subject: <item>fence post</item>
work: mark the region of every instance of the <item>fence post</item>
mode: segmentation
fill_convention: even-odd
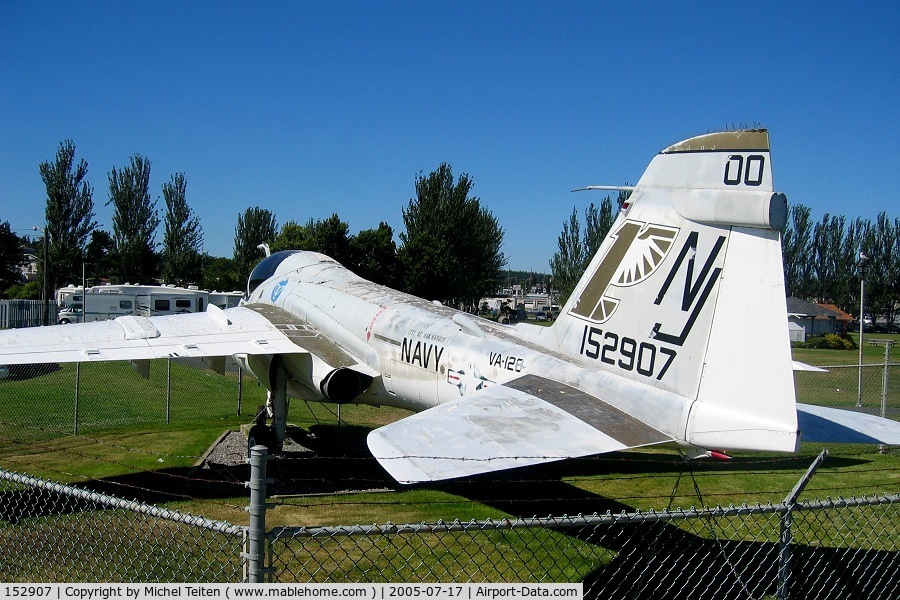
[[[264,445],[255,445],[250,452],[250,463],[251,469],[250,480],[246,485],[251,489],[249,510],[250,518],[248,534],[249,541],[247,553],[243,555],[248,564],[248,583],[264,583],[266,575],[270,570],[265,567],[266,529],[266,486],[269,481],[266,477],[266,464],[269,459],[268,450]]]
[[[790,567],[792,532],[792,512],[799,496],[808,483],[812,476],[821,465],[828,453],[827,449],[823,449],[785,499],[786,510],[780,521],[779,554],[779,559],[776,598],[780,600],[787,600],[790,595]]]
[[[894,344],[894,340],[885,340],[879,342],[885,344],[885,352],[882,379],[881,417],[886,418],[887,414],[888,396],[889,371],[890,355],[890,350]]]
[[[169,424],[170,422],[170,413],[171,391],[171,358],[167,358],[166,383],[166,423]]]
[[[75,386],[74,409],[74,435],[79,435],[79,406],[80,384],[80,362],[76,362]]]
[[[240,362],[238,362],[238,385],[237,404],[237,408],[236,415],[241,417],[242,407],[242,399],[243,377],[243,371]]]

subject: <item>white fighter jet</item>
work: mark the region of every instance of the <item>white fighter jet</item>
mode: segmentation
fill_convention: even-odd
[[[774,192],[768,134],[764,129],[705,134],[669,146],[655,156],[557,319],[549,328],[530,324],[502,325],[366,281],[325,255],[302,251],[279,251],[262,260],[249,277],[247,303],[224,311],[211,304],[205,313],[156,317],[124,316],[113,321],[0,332],[0,364],[130,360],[140,368],[153,358],[202,356],[215,362],[235,354],[268,389],[270,428],[260,423],[251,431],[251,444],[263,440],[277,451],[285,438],[286,396],[325,402],[397,406],[417,413],[369,433],[368,447],[383,467],[400,483],[440,480],[589,455],[655,445],[676,445],[692,456],[727,451],[795,452],[801,439],[900,444],[900,423],[865,414],[796,404],[788,333],[780,238],[787,216],[786,196]]]

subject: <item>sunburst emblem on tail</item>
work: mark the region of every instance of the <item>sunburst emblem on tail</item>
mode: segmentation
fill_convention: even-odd
[[[608,295],[610,286],[626,287],[640,283],[652,274],[664,260],[672,246],[679,230],[676,228],[630,220],[626,220],[609,238],[613,240],[611,245],[573,306],[571,313],[577,316],[601,323],[611,318],[619,304],[619,299]]]

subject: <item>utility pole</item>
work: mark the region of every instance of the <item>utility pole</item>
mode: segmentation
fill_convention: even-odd
[[[48,238],[49,231],[45,228],[41,228],[34,226],[32,230],[41,232],[43,240],[43,256],[42,279],[43,322],[43,325],[49,325],[49,299],[47,286]]]
[[[865,269],[870,258],[860,250],[857,265],[860,272],[860,304],[859,327],[859,356],[858,379],[858,392],[857,407],[862,407],[862,383],[864,332],[864,322],[865,318],[864,305]]]

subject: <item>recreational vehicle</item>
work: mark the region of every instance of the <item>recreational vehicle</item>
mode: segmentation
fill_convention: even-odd
[[[240,292],[209,292],[192,286],[187,288],[165,285],[154,286],[125,284],[88,287],[86,291],[80,286],[67,286],[57,291],[57,301],[62,308],[58,317],[58,323],[62,324],[106,320],[127,315],[152,316],[204,311],[210,302],[222,307],[236,306],[242,297]]]

